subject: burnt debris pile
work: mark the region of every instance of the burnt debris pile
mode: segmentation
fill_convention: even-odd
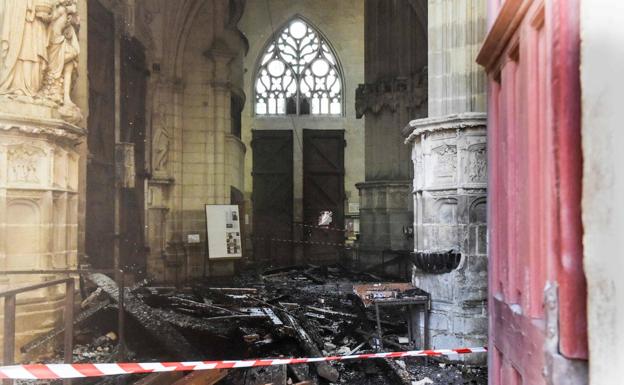
[[[161,361],[181,360],[186,361],[261,358],[338,356],[360,353],[422,349],[427,342],[425,317],[428,304],[428,295],[407,283],[393,283],[372,274],[353,272],[339,265],[323,267],[304,265],[261,271],[247,271],[228,281],[202,280],[180,287],[158,286],[143,282],[124,289],[125,330],[123,340],[119,340],[118,325],[119,289],[113,280],[103,274],[91,274],[83,283],[83,300],[76,324],[74,362]],[[193,383],[192,378],[202,376],[197,383],[230,385],[343,384],[371,385],[376,384],[483,384],[487,382],[483,369],[446,364],[434,359],[411,358],[402,360],[360,360],[212,371],[191,374],[179,373],[165,373],[142,376],[126,376],[125,383],[159,384],[170,383]],[[74,383],[107,383],[114,380],[108,378],[74,381]],[[40,345],[46,340],[45,336],[39,339]]]

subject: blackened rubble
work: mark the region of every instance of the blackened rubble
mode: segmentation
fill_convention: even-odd
[[[375,352],[378,345],[376,313],[364,294],[356,293],[354,288],[370,288],[369,296],[391,295],[398,298],[422,293],[412,291],[392,292],[391,287],[412,287],[408,285],[386,284],[387,280],[370,274],[353,272],[340,266],[320,267],[305,265],[257,272],[248,271],[227,282],[207,281],[195,282],[181,288],[145,285],[125,290],[125,301],[127,318],[126,359],[134,361],[155,361],[179,358],[185,361],[231,359],[325,356]],[[487,384],[484,369],[443,364],[438,359],[410,358],[403,360],[372,360],[306,364],[283,367],[235,369],[216,377],[215,383],[226,385],[308,384],[356,384],[361,385],[412,384]],[[87,307],[103,307],[99,314],[82,323],[76,334],[75,362],[101,362],[116,360],[116,287],[113,281],[102,276],[90,277],[93,282],[86,295],[102,288],[95,300],[91,299]],[[423,348],[405,342],[408,333],[406,307],[387,307],[379,314],[385,350],[408,350]],[[131,376],[125,379],[129,383],[142,378],[145,383],[146,376]],[[109,380],[83,380],[79,383],[105,383]]]

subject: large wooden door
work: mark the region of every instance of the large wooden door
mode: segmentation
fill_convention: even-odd
[[[304,252],[306,260],[312,263],[328,263],[335,262],[341,253],[344,242],[344,211],[345,192],[344,187],[344,130],[303,130],[303,197],[304,219]],[[330,211],[332,215],[332,223],[325,229],[316,227],[321,211]]]
[[[293,250],[292,243],[287,241],[292,239],[293,205],[293,138],[292,131],[276,130],[254,130],[252,143],[253,155],[253,235],[254,257],[257,261],[276,266],[281,266],[291,264],[293,260]]]
[[[134,144],[135,178],[133,188],[122,188],[120,194],[120,248],[121,266],[130,267],[138,273],[145,273],[146,263],[146,248],[144,236],[145,211],[144,204],[144,184],[146,176],[145,159],[145,143],[146,139],[145,128],[145,104],[148,72],[146,68],[146,62],[144,48],[137,39],[122,39],[121,50],[121,112],[120,141]]]
[[[114,60],[115,54],[114,45],[115,39],[113,15],[96,0],[88,0],[88,41],[97,43],[88,45],[89,110],[87,143],[89,154],[87,165],[85,248],[89,263],[98,268],[113,268],[115,179],[114,157],[115,149],[115,81]]]

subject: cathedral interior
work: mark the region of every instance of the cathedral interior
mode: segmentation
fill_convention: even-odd
[[[122,376],[123,383],[166,384],[513,384],[584,384],[596,371],[587,357],[605,343],[587,336],[602,309],[619,299],[615,283],[596,255],[603,253],[591,235],[604,233],[604,222],[583,211],[593,205],[591,189],[589,175],[614,175],[584,169],[606,144],[589,141],[593,115],[586,117],[593,88],[583,86],[589,99],[580,97],[581,82],[600,79],[600,63],[589,60],[581,72],[580,26],[585,25],[587,57],[594,57],[591,29],[604,14],[594,15],[578,0],[51,0],[1,0],[0,5],[0,282],[3,360],[0,379],[12,378],[6,366],[22,362],[112,362],[332,356],[375,352],[475,348],[477,353],[430,353],[434,358],[382,359],[379,363],[274,365],[267,369],[226,369]],[[73,380],[85,384],[112,383],[102,378]],[[526,356],[519,356],[513,346],[526,348]]]

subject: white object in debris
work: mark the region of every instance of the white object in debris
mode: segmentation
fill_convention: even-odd
[[[424,379],[417,381],[412,381],[412,385],[421,385],[434,384],[434,380],[433,382],[429,377],[425,377]]]
[[[409,343],[409,339],[406,337],[398,337],[398,343],[401,344],[407,344]]]
[[[332,215],[333,215],[332,211],[326,211],[321,211],[319,219],[318,226],[329,226],[332,222]]]

